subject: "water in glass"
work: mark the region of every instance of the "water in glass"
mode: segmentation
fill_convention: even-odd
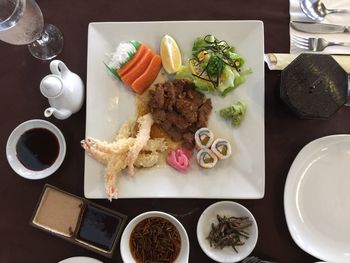
[[[11,44],[20,45],[28,44],[40,38],[43,28],[44,24],[42,12],[37,4],[34,0],[0,0],[0,40]]]

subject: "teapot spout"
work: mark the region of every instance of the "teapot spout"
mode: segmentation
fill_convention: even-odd
[[[44,112],[44,116],[48,118],[49,117],[53,114],[56,118],[61,120],[66,119],[72,115],[72,112],[68,110],[64,109],[60,110],[53,107],[48,107]]]
[[[52,107],[48,108],[44,111],[44,116],[47,118],[51,116],[54,112],[55,110],[56,112],[56,109]]]

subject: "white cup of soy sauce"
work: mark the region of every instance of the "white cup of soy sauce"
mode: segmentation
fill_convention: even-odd
[[[7,159],[12,169],[19,175],[27,179],[36,180],[44,178],[54,173],[61,165],[64,159],[66,151],[66,145],[64,137],[60,130],[54,125],[46,120],[34,119],[22,123],[13,130],[8,139],[6,147],[6,151]]]

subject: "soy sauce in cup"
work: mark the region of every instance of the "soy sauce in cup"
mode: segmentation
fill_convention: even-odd
[[[60,147],[59,146],[59,142],[56,136],[52,132],[47,129],[43,128],[34,128],[24,132],[19,138],[16,147],[16,152],[18,160],[28,169],[34,171],[40,171],[50,167],[56,160],[59,154]]]

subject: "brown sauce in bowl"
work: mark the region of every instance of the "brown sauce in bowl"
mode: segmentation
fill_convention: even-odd
[[[34,171],[40,171],[49,168],[56,160],[59,154],[60,147],[59,146],[59,142],[55,134],[53,134],[50,130],[43,128],[33,128],[23,133],[20,137],[16,145],[16,152],[18,160],[28,169]]]
[[[169,220],[159,217],[151,217],[143,220],[136,225],[131,234],[129,242],[129,246],[134,259],[138,263],[149,263],[153,262],[164,263],[173,263],[177,258],[181,249],[181,239],[180,234],[176,227]]]
[[[120,223],[120,219],[116,216],[106,211],[104,211],[99,208],[89,204],[85,208],[82,218],[81,224],[79,230],[77,234],[77,239],[88,244],[91,244],[96,247],[108,252],[112,251],[118,232],[118,227]]]

